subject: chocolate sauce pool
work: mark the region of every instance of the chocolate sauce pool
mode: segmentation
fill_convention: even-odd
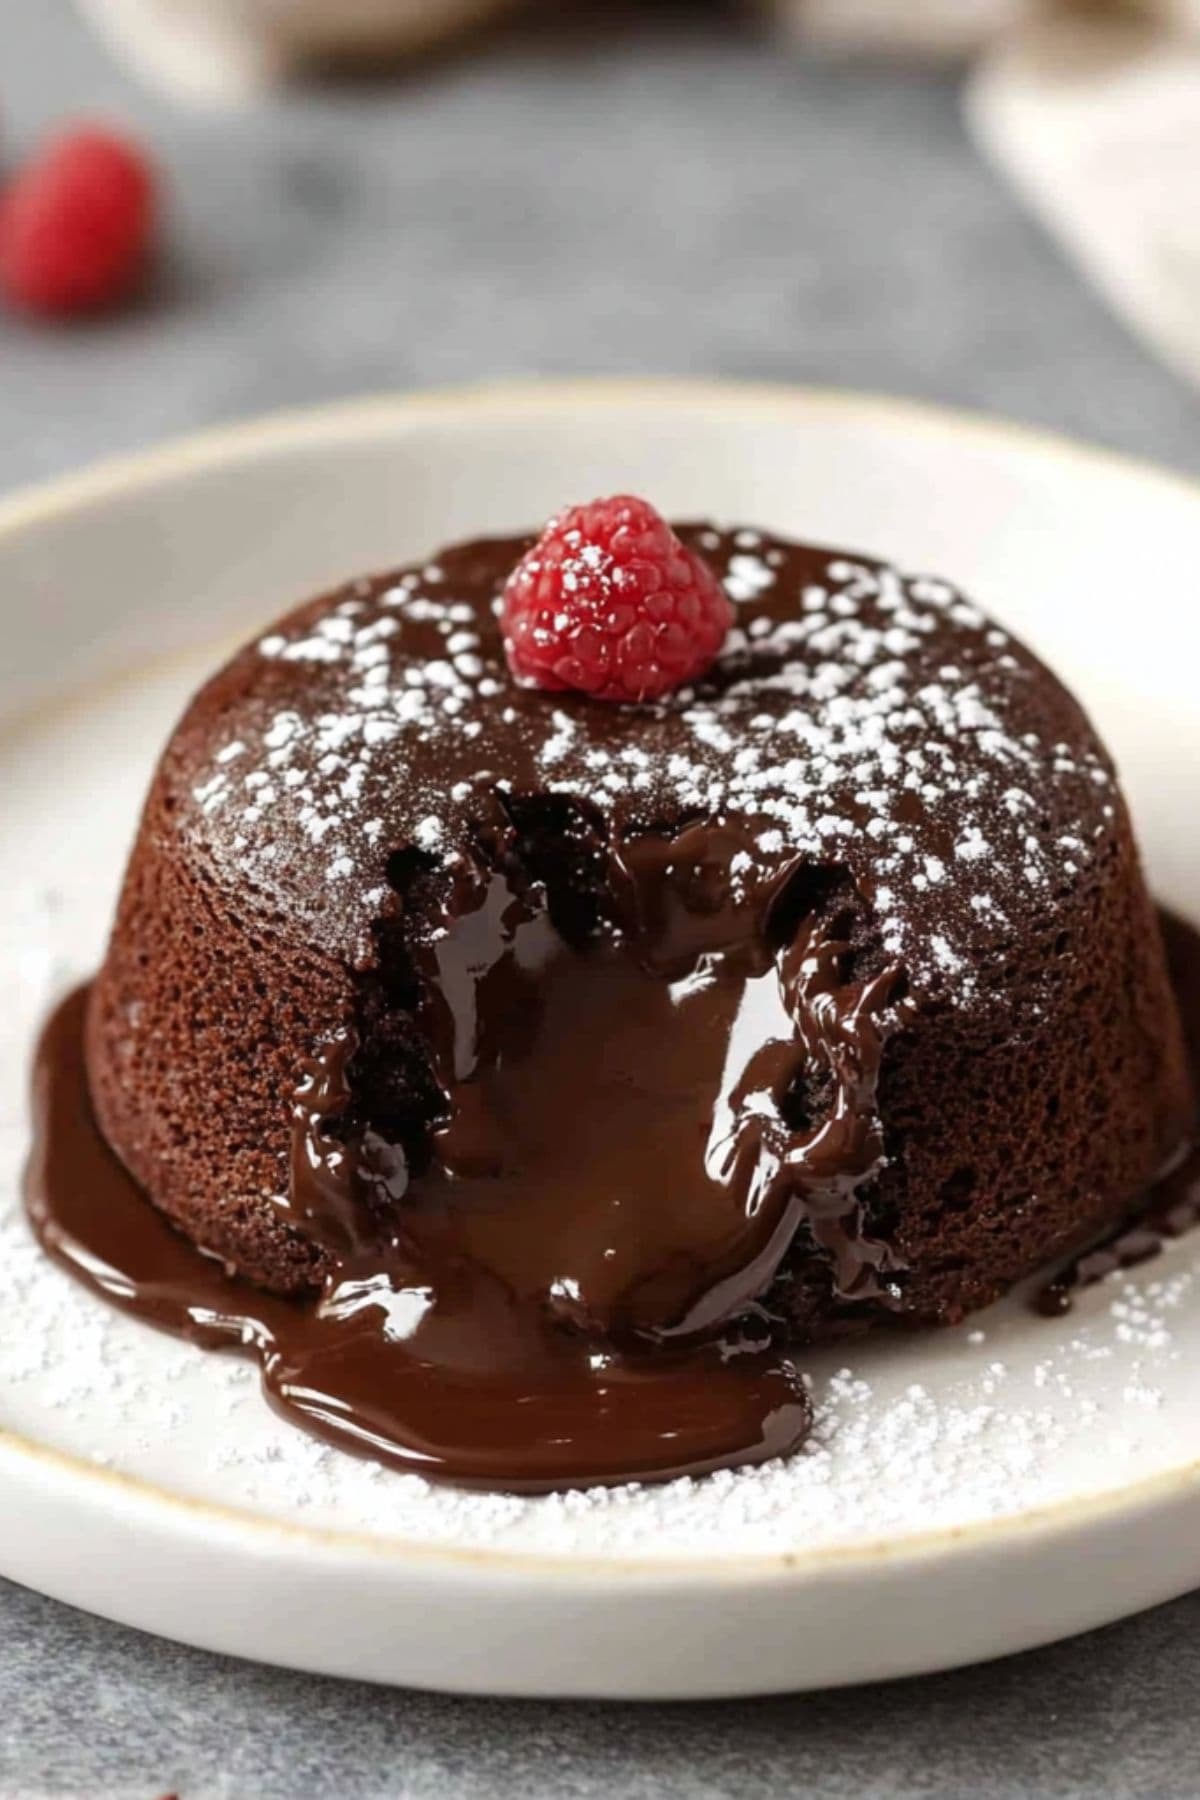
[[[46,1250],[108,1297],[146,1319],[209,1345],[230,1344],[257,1353],[272,1403],[323,1436],[406,1469],[464,1484],[528,1491],[677,1476],[763,1460],[798,1448],[812,1424],[808,1391],[758,1303],[803,1223],[831,1254],[838,1291],[847,1299],[885,1294],[895,1255],[867,1233],[857,1194],[884,1157],[874,1094],[885,1040],[905,1012],[896,969],[873,964],[856,976],[844,918],[775,921],[789,891],[739,877],[744,846],[736,830],[716,825],[623,845],[611,876],[620,923],[572,948],[553,926],[545,888],[499,868],[466,872],[438,932],[418,949],[421,1033],[444,1104],[414,1175],[401,1148],[356,1119],[353,1101],[354,1030],[336,1031],[306,1065],[293,1099],[289,1191],[274,1204],[325,1251],[329,1270],[319,1298],[280,1299],[241,1282],[174,1232],[109,1150],[92,1118],[81,1044],[87,991],[70,996],[47,1027],[36,1066],[36,1142],[27,1182],[28,1211]],[[816,1071],[824,1086],[820,1118],[798,1118],[788,1099]]]
[[[699,1472],[787,1453],[804,1440],[811,1410],[802,1382],[788,1360],[760,1347],[717,1342],[677,1352],[598,1350],[588,1336],[539,1328],[501,1282],[449,1254],[441,1265],[435,1306],[432,1288],[400,1284],[393,1272],[346,1259],[332,1288],[317,1303],[272,1297],[231,1276],[177,1233],[148,1201],[102,1139],[92,1118],[81,1051],[86,989],[75,990],[55,1012],[41,1040],[35,1071],[35,1143],[26,1181],[26,1204],[37,1236],[49,1254],[102,1295],[148,1322],[211,1348],[229,1346],[258,1355],[266,1394],[282,1413],[341,1448],[367,1453],[402,1470],[471,1485],[521,1492]]]
[[[802,1221],[834,1250],[845,1293],[886,1286],[888,1252],[862,1237],[853,1194],[883,1154],[872,1103],[894,971],[849,984],[839,970],[846,947],[815,926],[767,960],[756,935],[724,932],[725,953],[688,958],[673,980],[605,944],[590,956],[564,955],[542,917],[497,877],[440,953],[444,1018],[431,1024],[440,1074],[454,1101],[432,1168],[390,1209],[409,1181],[400,1151],[365,1134],[347,1143],[331,1129],[346,1107],[350,1036],[337,1035],[303,1075],[294,1103],[291,1209],[332,1254],[335,1270],[318,1300],[278,1299],[242,1282],[176,1232],[143,1194],[101,1137],[91,1114],[81,1041],[87,988],[71,993],[45,1027],[35,1066],[35,1140],[26,1180],[26,1207],[41,1245],[75,1276],[135,1316],[209,1347],[232,1347],[258,1356],[266,1395],[284,1415],[331,1442],[405,1470],[467,1486],[530,1492],[690,1475],[792,1453],[808,1436],[813,1412],[802,1378],[755,1305]],[[1200,1157],[1175,1166],[1123,1231],[1078,1259],[1042,1291],[1044,1310],[1065,1311],[1074,1288],[1145,1255],[1200,1216]],[[837,1089],[826,1119],[807,1133],[786,1128],[779,1107],[798,1070],[817,1061]],[[1189,1027],[1200,1027],[1200,935],[1165,919],[1173,972]],[[633,1133],[648,1167],[687,1171],[679,1182],[651,1179],[632,1194],[615,1118]],[[529,1002],[529,1041],[488,1052],[490,1018]],[[581,1090],[594,1095],[590,1108],[564,1110]],[[553,1058],[536,1052],[538,1038],[563,1048]],[[632,1071],[657,1070],[649,1089]]]

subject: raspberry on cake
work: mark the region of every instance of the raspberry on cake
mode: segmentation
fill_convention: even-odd
[[[705,674],[715,659],[734,617],[728,596],[705,560],[684,545],[651,505],[629,495],[571,508],[552,520],[506,581],[501,615],[509,664],[517,678],[547,690],[573,689],[610,701],[651,701]]]
[[[259,1347],[271,1392],[316,1429],[412,1469],[503,1487],[567,1486],[755,1461],[801,1442],[809,1404],[789,1347],[877,1325],[950,1323],[1125,1217],[1192,1131],[1193,1095],[1160,935],[1113,767],[1080,707],[1051,673],[947,582],[749,530],[666,524],[644,502],[622,498],[564,512],[542,536],[463,543],[409,569],[355,581],[302,607],[232,659],[195,698],[169,741],[150,790],[107,954],[86,1006],[86,1074],[109,1201],[66,1227],[45,1179],[31,1203],[45,1241],[79,1269],[120,1265],[128,1237],[156,1228],[154,1306]],[[181,1235],[210,1254],[179,1275]]]

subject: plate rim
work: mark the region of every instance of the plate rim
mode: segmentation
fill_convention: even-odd
[[[56,513],[102,502],[128,486],[140,486],[221,466],[231,454],[253,456],[299,442],[350,440],[406,418],[458,418],[469,409],[476,414],[545,411],[612,410],[638,401],[696,409],[755,407],[775,416],[797,407],[941,434],[951,430],[976,439],[1166,484],[1200,501],[1200,475],[1046,427],[1000,415],[872,390],[826,385],[680,376],[544,378],[533,376],[404,390],[382,390],[211,423],[193,432],[172,435],[145,447],[92,460],[81,467],[10,489],[0,496],[0,535],[52,518]]]
[[[867,390],[770,382],[649,376],[631,377],[522,378],[370,393],[218,423],[9,491],[0,498],[0,538],[112,500],[127,489],[143,489],[304,444],[349,442],[413,422],[545,412],[613,411],[636,402],[703,411],[757,409],[776,418],[796,409],[944,436],[953,432],[989,444],[1166,486],[1200,506],[1200,476],[1040,426],[961,408]],[[0,1455],[28,1462],[36,1475],[76,1480],[127,1505],[163,1505],[195,1526],[205,1521],[247,1536],[327,1550],[367,1552],[390,1563],[609,1580],[617,1576],[644,1588],[654,1584],[807,1581],[863,1564],[898,1566],[932,1556],[1002,1549],[1007,1541],[1053,1537],[1115,1516],[1166,1514],[1200,1495],[1200,1458],[1120,1486],[966,1524],[786,1551],[610,1556],[457,1545],[295,1522],[181,1493],[0,1427]],[[93,685],[85,681],[4,718],[5,731]]]
[[[162,1507],[193,1529],[215,1524],[232,1534],[325,1551],[366,1553],[390,1564],[431,1563],[465,1571],[483,1566],[493,1573],[558,1576],[605,1581],[617,1576],[641,1588],[686,1582],[777,1584],[781,1577],[805,1586],[814,1578],[851,1572],[847,1565],[900,1566],[932,1557],[998,1551],[1011,1541],[1052,1540],[1090,1525],[1102,1526],[1117,1517],[1167,1515],[1200,1494],[1200,1459],[1144,1477],[1137,1482],[992,1518],[905,1534],[836,1542],[806,1550],[625,1556],[515,1550],[501,1547],[448,1544],[327,1526],[308,1525],[182,1493],[96,1463],[5,1428],[0,1428],[0,1458],[20,1458],[39,1475],[78,1480],[118,1497],[122,1505]]]

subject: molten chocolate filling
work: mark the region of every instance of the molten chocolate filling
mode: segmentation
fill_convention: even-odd
[[[874,1096],[885,1037],[903,1013],[897,972],[849,937],[854,921],[835,874],[756,886],[753,860],[736,832],[719,825],[638,840],[612,851],[606,887],[610,915],[571,944],[552,921],[563,909],[518,862],[461,863],[436,926],[412,952],[420,996],[417,1013],[441,1107],[406,1144],[388,1140],[355,1104],[356,1029],[339,1030],[319,1049],[296,1089],[287,1216],[328,1251],[332,1271],[315,1303],[272,1298],[235,1279],[179,1237],[154,1210],[101,1139],[91,1118],[79,1043],[83,996],[71,996],[48,1027],[37,1066],[38,1137],[28,1183],[29,1213],[46,1248],[114,1300],[175,1332],[257,1350],[272,1402],[332,1441],[448,1481],[529,1491],[694,1473],[786,1453],[802,1443],[812,1420],[806,1389],[759,1302],[802,1224],[832,1255],[839,1298],[894,1293],[895,1254],[870,1236],[857,1195],[885,1156]]]
[[[602,911],[573,931],[562,898],[510,853],[459,865],[431,930],[406,947],[431,1089],[442,1097],[420,1131],[385,1132],[355,1092],[363,1045],[357,1025],[333,1032],[302,1073],[295,1095],[289,1192],[277,1204],[327,1254],[330,1272],[317,1299],[279,1299],[248,1286],[173,1231],[104,1142],[92,1118],[81,1047],[85,989],[66,999],[45,1030],[36,1067],[36,1136],[25,1192],[43,1246],[76,1275],[136,1315],[198,1341],[256,1352],[271,1402],[319,1436],[413,1472],[465,1484],[527,1492],[697,1473],[786,1454],[804,1442],[813,1414],[803,1379],[780,1345],[762,1299],[800,1231],[829,1253],[838,1300],[898,1299],[904,1275],[891,1248],[872,1238],[861,1193],[886,1156],[874,1098],[885,1041],[907,1013],[899,971],[884,964],[843,873],[802,869],[765,884],[737,832],[720,824],[634,841],[609,851]],[[1151,1197],[1138,1225],[1080,1259],[1044,1291],[1043,1306],[1062,1310],[1073,1287],[1147,1254],[1200,1212],[1194,1157]],[[1191,1021],[1200,1015],[1200,955],[1194,934],[1168,921],[1175,977]]]

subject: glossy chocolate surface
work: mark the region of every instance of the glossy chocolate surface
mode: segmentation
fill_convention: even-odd
[[[736,834],[691,828],[676,839],[623,846],[614,888],[622,893],[623,922],[574,949],[555,931],[542,888],[516,889],[500,871],[461,890],[430,945],[424,1004],[434,1070],[445,1101],[424,1169],[411,1181],[403,1151],[352,1120],[353,1035],[339,1031],[305,1069],[294,1099],[288,1218],[327,1249],[333,1268],[316,1303],[263,1298],[184,1243],[153,1211],[96,1132],[78,1046],[84,998],[73,995],[49,1027],[37,1069],[39,1140],[29,1182],[30,1213],[46,1247],[120,1303],[188,1336],[255,1347],[272,1400],[326,1436],[444,1479],[527,1490],[693,1473],[788,1452],[804,1441],[812,1411],[802,1382],[758,1304],[803,1222],[832,1253],[847,1296],[878,1291],[895,1256],[864,1233],[855,1194],[884,1156],[874,1097],[896,970],[853,978],[834,921],[776,919],[787,889],[733,883]],[[797,1079],[820,1069],[831,1091],[820,1121],[787,1116]]]
[[[275,1298],[232,1277],[175,1231],[145,1197],[99,1135],[88,1100],[80,1039],[86,989],[64,1001],[49,1023],[38,1056],[35,1087],[36,1141],[25,1187],[30,1218],[46,1251],[103,1295],[149,1322],[208,1346],[251,1350],[260,1360],[266,1392],[278,1409],[343,1448],[367,1452],[403,1469],[471,1485],[527,1490],[694,1473],[789,1452],[803,1440],[811,1418],[808,1397],[790,1361],[753,1339],[637,1353],[599,1346],[592,1334],[540,1319],[499,1277],[461,1253],[449,1218],[437,1211],[400,1250],[350,1253],[318,1303]]]

